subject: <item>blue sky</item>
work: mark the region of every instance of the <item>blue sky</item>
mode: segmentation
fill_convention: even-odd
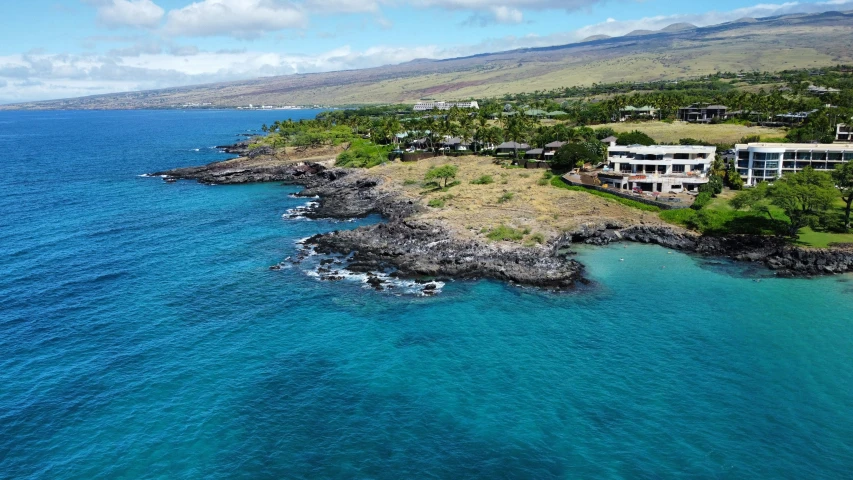
[[[575,42],[593,34],[621,35],[635,29],[658,29],[677,22],[689,22],[701,26],[721,23],[746,16],[759,17],[790,13],[853,9],[853,0],[841,0],[765,3],[743,0],[719,0],[712,2],[650,0],[195,0],[30,0],[23,2],[5,2],[0,11],[4,29],[0,30],[0,103],[69,97],[279,75],[369,67],[408,61],[417,58],[444,58],[523,47],[554,45]]]

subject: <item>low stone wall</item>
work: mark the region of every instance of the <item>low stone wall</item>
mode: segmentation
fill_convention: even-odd
[[[550,163],[545,161],[533,160],[527,160],[524,168],[531,169],[546,169],[550,168]]]
[[[408,152],[402,154],[401,160],[404,162],[412,162],[417,161],[428,158],[432,158],[438,156],[432,152]]]
[[[560,178],[568,185],[576,186],[607,193],[617,196],[649,205],[658,207],[664,210],[672,210],[689,208],[689,205],[666,203],[633,195],[614,189],[591,185],[587,185],[579,182],[575,182],[563,177]]]

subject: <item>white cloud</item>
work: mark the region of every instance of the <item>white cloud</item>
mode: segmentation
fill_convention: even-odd
[[[292,4],[276,0],[202,0],[180,9],[172,10],[168,13],[164,32],[173,36],[231,36],[239,38],[256,38],[267,32],[291,28],[303,27],[307,25],[307,17],[300,8]]]
[[[779,4],[763,4],[727,11],[713,11],[697,14],[681,14],[649,17],[633,20],[626,20],[622,21],[610,18],[601,23],[584,27],[572,32],[575,40],[580,40],[590,36],[602,34],[613,36],[620,36],[635,30],[658,30],[675,23],[690,23],[700,27],[730,22],[746,17],[758,18],[799,13],[815,13],[829,11],[841,11],[853,9],[853,0],[832,0],[827,2],[810,3],[790,2]]]
[[[161,7],[149,0],[91,0],[87,3],[92,3],[96,5],[98,10],[97,17],[100,22],[110,27],[115,27],[126,26],[152,28],[158,26],[164,15],[164,11]]]
[[[573,11],[606,2],[606,0],[463,0],[407,0],[409,4],[418,7],[436,7],[453,10],[472,11],[472,16],[464,23],[486,25],[491,23],[514,24],[519,24],[524,21],[523,10],[552,10]]]

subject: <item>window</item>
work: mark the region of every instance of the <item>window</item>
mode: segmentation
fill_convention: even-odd
[[[828,157],[829,161],[841,161],[842,159],[842,153],[840,152],[829,152]]]
[[[796,168],[795,167],[795,162],[786,161],[784,162],[783,163],[783,168],[790,169]]]
[[[688,160],[690,157],[691,156],[687,153],[675,153],[673,158],[677,160]]]
[[[632,169],[631,164],[627,163],[620,163],[619,166],[620,171],[631,171]]]
[[[853,160],[853,152],[845,152],[843,155],[843,160],[848,161],[849,161]]]
[[[681,164],[674,164],[672,167],[672,168],[673,173],[681,173],[685,172],[685,165]]]
[[[810,160],[811,158],[811,152],[805,151],[798,151],[796,154],[796,159],[799,160]]]
[[[753,170],[753,176],[756,177],[764,177],[765,175],[765,174],[764,170]]]
[[[769,162],[765,162],[765,168],[768,169],[778,169],[778,161],[767,161]]]
[[[821,161],[825,161],[827,158],[827,152],[823,151],[825,152],[813,152],[812,155],[812,160]]]
[[[747,150],[742,150],[738,152],[738,159],[743,160],[748,160],[749,158],[749,151]]]
[[[795,159],[795,152],[791,151],[786,151],[784,154],[784,159],[787,160],[791,160]]]

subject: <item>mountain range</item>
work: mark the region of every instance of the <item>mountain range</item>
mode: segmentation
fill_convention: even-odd
[[[685,23],[675,24],[658,31],[637,30],[621,37],[598,35],[573,44],[490,53],[442,60],[418,60],[401,64],[357,70],[258,78],[249,80],[0,106],[0,109],[115,109],[170,108],[192,103],[210,103],[218,107],[236,107],[250,105],[347,105],[414,102],[420,99],[453,100],[490,97],[570,86],[627,81],[673,80],[696,77],[720,71],[772,71],[828,66],[853,62],[853,12],[826,12],[762,18],[745,18],[715,26],[699,27]]]

